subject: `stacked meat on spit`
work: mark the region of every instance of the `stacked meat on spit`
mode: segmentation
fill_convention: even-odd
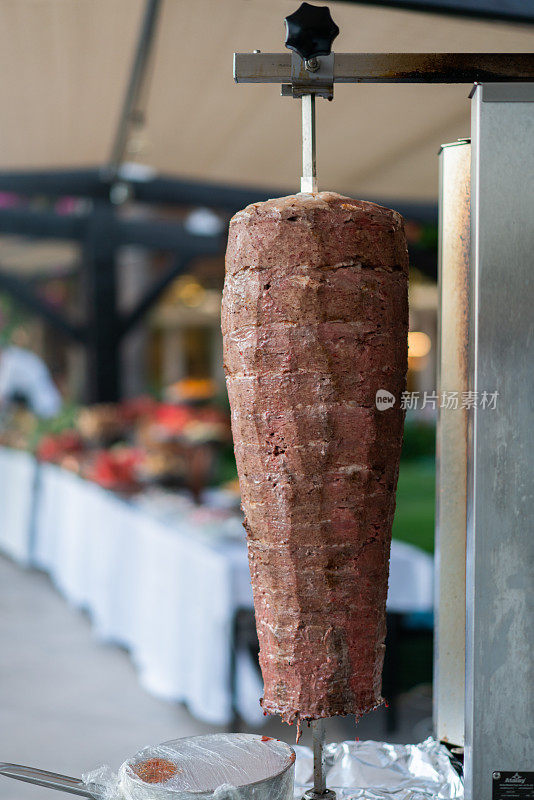
[[[402,219],[398,213],[369,202],[358,201],[329,192],[286,197],[248,206],[232,218],[227,251],[222,327],[235,450],[245,515],[264,688],[263,709],[290,722],[344,714],[359,716],[380,704],[390,544],[403,425],[400,397],[406,381],[408,312],[407,299],[408,258]],[[396,400],[386,411],[376,407],[376,393],[386,389]]]

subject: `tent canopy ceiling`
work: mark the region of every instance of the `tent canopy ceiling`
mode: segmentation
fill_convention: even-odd
[[[259,49],[266,52],[283,51],[283,18],[299,4],[294,0],[165,0],[157,31],[149,85],[146,126],[132,137],[127,158],[145,163],[166,174],[204,180],[298,189],[300,170],[300,103],[280,97],[277,85],[235,85],[232,76],[232,52]],[[4,0],[0,13],[0,103],[4,113],[0,134],[0,169],[71,167],[104,163],[108,158],[119,117],[144,6],[142,0]],[[469,135],[469,86],[336,85],[334,103],[318,100],[318,160],[319,186],[363,197],[435,200],[437,192],[437,151],[441,143]],[[452,18],[376,7],[330,2],[331,12],[342,31],[335,44],[336,51],[442,51],[531,52],[534,48],[534,29],[526,26]]]

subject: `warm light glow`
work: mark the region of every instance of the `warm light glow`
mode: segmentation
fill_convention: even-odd
[[[187,275],[181,277],[175,281],[172,289],[174,298],[179,302],[191,308],[201,305],[205,297],[205,290],[201,284],[192,276]]]
[[[408,334],[408,354],[409,358],[423,358],[430,352],[432,344],[430,338],[426,333],[419,331],[410,331]]]

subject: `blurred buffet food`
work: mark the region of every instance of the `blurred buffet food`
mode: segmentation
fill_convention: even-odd
[[[39,461],[53,463],[111,490],[127,495],[152,487],[187,489],[197,502],[205,488],[229,481],[231,493],[235,493],[229,411],[215,396],[215,386],[211,381],[192,379],[179,382],[164,392],[165,402],[147,396],[111,403],[64,409],[61,414],[50,420],[40,420],[26,409],[14,408],[3,414],[0,430],[0,445],[34,452]]]

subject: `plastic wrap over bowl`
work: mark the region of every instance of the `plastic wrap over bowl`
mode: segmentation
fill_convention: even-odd
[[[295,753],[289,745],[269,737],[246,734],[212,734],[169,741],[157,746],[146,747],[122,765],[117,775],[107,767],[102,767],[83,776],[84,783],[99,800],[202,800],[209,798],[216,800],[293,800]]]

